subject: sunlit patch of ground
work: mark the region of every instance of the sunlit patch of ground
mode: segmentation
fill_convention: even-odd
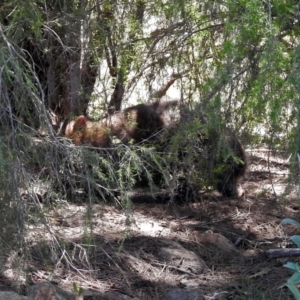
[[[39,235],[41,243],[32,245],[28,255],[32,256],[31,281],[50,280],[58,282],[61,286],[73,290],[74,284],[84,290],[85,295],[108,295],[112,292],[142,299],[164,299],[165,291],[174,287],[187,288],[199,288],[206,299],[294,299],[284,284],[292,273],[282,265],[288,261],[298,262],[299,258],[268,259],[266,250],[294,247],[287,238],[298,231],[292,226],[281,226],[280,221],[285,217],[299,218],[299,206],[297,189],[288,183],[288,159],[283,152],[274,154],[265,149],[247,150],[249,158],[249,170],[242,184],[246,192],[242,199],[225,199],[215,193],[201,196],[196,202],[181,207],[169,204],[147,203],[134,204],[127,212],[112,204],[95,205],[89,208],[85,205],[61,204],[44,216],[44,221],[29,225],[28,240]],[[175,255],[173,260],[167,261],[162,258],[162,249],[175,247],[172,253],[183,251],[182,258]],[[195,266],[184,266],[189,255],[191,263],[195,254]],[[67,242],[60,249],[58,237]],[[60,263],[53,265],[53,261],[57,261],[58,256]]]

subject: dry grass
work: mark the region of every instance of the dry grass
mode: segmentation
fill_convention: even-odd
[[[166,290],[173,287],[198,287],[207,299],[293,299],[284,284],[291,273],[281,265],[288,261],[299,261],[300,258],[268,259],[265,250],[293,246],[288,240],[289,235],[296,233],[295,228],[290,226],[281,227],[279,223],[285,217],[298,217],[299,207],[296,192],[283,195],[287,184],[288,166],[284,157],[277,154],[271,156],[263,149],[247,151],[249,158],[249,171],[243,183],[246,193],[243,199],[224,199],[215,193],[200,196],[197,202],[184,206],[177,206],[152,202],[134,204],[131,211],[127,212],[113,205],[95,205],[90,212],[87,205],[60,204],[46,214],[45,223],[40,219],[29,226],[28,240],[39,240],[39,243],[33,243],[28,255],[30,259],[30,282],[44,280],[54,281],[71,291],[73,284],[83,289],[85,295],[94,294],[100,296],[112,291],[144,299],[163,299]],[[160,251],[166,244],[175,242],[190,251],[195,253],[201,263],[201,268],[182,268],[162,259]],[[6,282],[17,274],[12,263],[4,273]],[[219,235],[218,242],[209,237]],[[219,292],[219,298],[212,297]],[[65,241],[61,247],[61,240]],[[93,232],[91,236],[89,229]]]

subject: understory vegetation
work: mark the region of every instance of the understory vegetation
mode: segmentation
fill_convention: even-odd
[[[139,239],[146,232],[136,231],[140,218],[156,225],[163,231],[163,220],[177,215],[196,220],[198,225],[185,223],[186,236],[177,236],[183,247],[188,247],[209,264],[199,271],[212,270],[214,262],[221,268],[234,260],[221,254],[217,244],[210,243],[202,254],[201,242],[188,246],[189,230],[203,232],[215,229],[234,244],[247,262],[258,254],[246,251],[255,248],[253,239],[263,240],[266,227],[256,234],[252,230],[259,222],[272,224],[272,238],[279,235],[285,242],[290,232],[274,229],[280,221],[273,211],[270,221],[267,209],[245,229],[227,221],[235,210],[237,219],[249,209],[246,203],[253,201],[257,207],[273,199],[281,219],[287,217],[298,218],[298,195],[295,191],[299,183],[297,154],[300,150],[300,3],[292,0],[214,1],[175,0],[137,1],[35,1],[5,0],[0,3],[0,248],[0,269],[9,284],[18,288],[33,281],[31,269],[40,267],[55,275],[58,268],[70,273],[75,286],[85,288],[83,277],[100,286],[101,293],[108,289],[108,284],[97,268],[111,268],[110,279],[130,271],[134,279],[133,266],[144,263],[151,266],[159,279],[158,289],[144,282],[137,295],[143,299],[163,299],[164,286],[174,287],[176,281],[164,282],[163,273],[172,270],[163,266],[160,274],[155,258],[154,241],[150,252],[139,252],[140,261],[126,265],[139,249],[148,249]],[[133,140],[126,143],[114,138],[111,147],[94,147],[90,145],[75,145],[63,134],[67,122],[82,114],[95,123],[125,108],[141,103],[177,100],[186,116],[169,122],[176,124],[175,129],[163,129],[157,133],[156,140],[137,143]],[[240,156],[232,145],[232,135],[244,146],[248,160],[248,174],[243,182],[246,193],[239,199],[229,200],[216,193],[221,175],[229,173],[228,165],[244,165]],[[258,283],[241,273],[232,277],[232,281],[243,278],[237,299],[293,299],[286,289],[279,295],[268,285]],[[67,217],[80,215],[80,220],[70,222],[64,219],[65,210],[72,208]],[[226,284],[207,288],[211,296],[215,290],[229,289]],[[122,222],[111,227],[108,211]],[[154,221],[150,219],[153,202],[167,215],[161,214],[153,208]],[[219,216],[223,217],[225,234],[219,224],[212,225]],[[127,294],[134,281],[121,281]],[[105,265],[97,266],[91,263],[97,254]],[[93,248],[100,241],[104,245],[101,254]],[[172,221],[168,225],[172,239],[176,237]],[[67,223],[75,231],[68,235],[63,227]],[[280,181],[284,187],[279,193],[274,186]],[[141,207],[136,208],[136,203],[145,205],[145,216]],[[231,268],[220,270],[229,275]],[[115,253],[126,253],[123,259]],[[243,242],[235,243],[241,235]],[[191,210],[184,215],[184,207]],[[132,250],[127,241],[133,241]],[[261,178],[262,188],[257,187]],[[286,204],[291,210],[283,210]],[[148,283],[151,277],[146,271]]]

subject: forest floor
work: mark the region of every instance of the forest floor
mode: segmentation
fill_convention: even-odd
[[[91,211],[84,205],[62,204],[48,214],[48,221],[51,225],[51,230],[70,242],[66,247],[71,250],[69,256],[62,252],[60,264],[52,265],[48,248],[55,248],[55,239],[41,227],[37,229],[43,237],[49,236],[49,245],[36,245],[31,251],[33,259],[31,277],[32,282],[46,280],[58,283],[62,287],[70,290],[83,289],[85,299],[132,299],[136,297],[141,300],[166,299],[166,292],[175,288],[197,290],[206,299],[294,299],[284,284],[293,273],[282,265],[289,261],[300,263],[300,257],[269,258],[266,251],[273,249],[295,248],[288,238],[299,231],[292,225],[280,225],[281,220],[286,217],[299,219],[299,198],[296,187],[291,187],[288,193],[288,159],[285,153],[277,152],[275,154],[263,148],[247,150],[249,161],[249,169],[242,183],[245,193],[242,199],[225,199],[216,193],[199,195],[199,199],[195,203],[179,206],[151,202],[135,203],[127,212],[111,204],[95,205]],[[93,228],[94,236],[89,236],[87,228]]]

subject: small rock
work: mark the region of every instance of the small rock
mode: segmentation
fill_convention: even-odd
[[[206,266],[197,255],[193,252],[186,249],[180,244],[174,241],[166,241],[162,242],[163,246],[160,246],[158,253],[160,260],[166,263],[170,266],[172,266],[183,272],[190,274],[198,274],[202,273]]]

